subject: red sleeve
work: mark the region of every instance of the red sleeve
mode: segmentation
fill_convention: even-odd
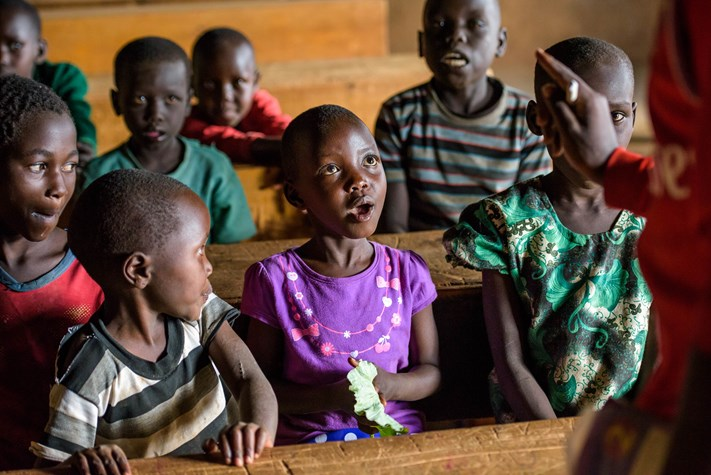
[[[242,163],[251,161],[251,145],[254,140],[266,136],[262,133],[254,132],[243,132],[229,126],[213,125],[207,123],[191,115],[186,120],[181,131],[181,135],[198,140],[202,143],[208,145],[213,145],[218,149],[224,153],[234,162]]]
[[[619,146],[609,158],[605,168],[604,179],[605,201],[611,206],[629,210],[637,214],[644,215],[652,199],[650,191],[651,173],[654,167],[654,161],[652,157],[647,157],[633,153]]]
[[[291,120],[291,117],[283,113],[277,99],[270,94],[264,89],[259,89],[254,96],[252,106],[247,116],[238,124],[237,128],[244,132],[258,132],[266,136],[281,136]]]

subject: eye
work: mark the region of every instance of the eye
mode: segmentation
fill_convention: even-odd
[[[241,78],[236,78],[233,82],[233,87],[237,88],[238,87],[244,87],[248,83],[247,79],[240,77]]]
[[[485,20],[478,18],[471,18],[467,23],[467,25],[470,30],[484,29],[488,26]]]
[[[204,256],[205,254],[205,245],[202,245],[198,250],[198,255],[200,256]]]
[[[12,41],[9,46],[11,51],[17,51],[21,50],[24,46],[24,43],[17,41]]]
[[[320,169],[319,174],[324,175],[332,175],[340,171],[340,168],[336,165],[332,163],[326,165]]]
[[[619,111],[615,111],[611,113],[611,116],[614,124],[618,124],[622,122],[627,116],[623,113]]]
[[[77,162],[67,162],[62,166],[61,171],[65,173],[71,173],[75,172],[77,166]]]
[[[447,25],[447,21],[443,18],[435,18],[430,22],[430,27],[434,29],[444,29]]]
[[[378,165],[379,163],[379,158],[375,155],[367,155],[363,160],[363,165],[367,167],[374,167]]]
[[[166,98],[166,103],[169,104],[176,104],[180,102],[181,102],[181,98],[179,96],[173,95],[168,95]]]
[[[146,103],[147,101],[147,97],[143,95],[138,95],[133,97],[133,104],[138,105],[142,105]]]
[[[46,170],[47,166],[46,164],[42,162],[37,162],[39,163],[34,163],[30,165],[29,166],[30,171],[33,173],[40,173],[45,170]]]

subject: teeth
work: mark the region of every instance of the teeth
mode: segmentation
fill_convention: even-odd
[[[448,66],[457,68],[466,66],[467,62],[465,59],[443,58],[442,63]]]

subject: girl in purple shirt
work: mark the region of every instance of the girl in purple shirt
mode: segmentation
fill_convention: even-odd
[[[367,239],[375,230],[385,199],[386,182],[377,147],[367,127],[352,112],[337,106],[322,106],[306,111],[293,121],[283,136],[282,150],[286,195],[289,201],[310,218],[314,231],[313,238],[301,246],[275,255],[251,266],[246,273],[242,305],[242,312],[251,317],[247,343],[275,390],[281,408],[276,444],[348,440],[369,436],[357,427],[365,421],[354,414],[354,399],[345,375],[361,359],[374,363],[379,371],[373,382],[386,404],[386,412],[414,433],[422,430],[423,416],[408,403],[429,396],[438,388],[440,380],[437,333],[430,305],[437,296],[427,266],[419,255],[381,245]]]

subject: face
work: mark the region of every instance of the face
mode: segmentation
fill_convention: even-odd
[[[72,119],[66,114],[61,115],[51,112],[43,112],[34,118],[31,127],[27,127],[14,150],[0,160],[0,187],[3,191],[4,198],[0,204],[0,224],[7,235],[19,235],[30,241],[42,241],[53,231],[64,208],[74,191],[78,158],[76,143],[76,132]]]
[[[155,310],[185,320],[196,320],[200,318],[201,310],[212,290],[208,279],[212,272],[212,266],[205,253],[205,245],[209,235],[210,221],[208,210],[200,199],[195,193],[184,191],[176,199],[180,219],[178,227],[168,238],[162,249],[152,255],[153,261],[153,274],[146,290]]]
[[[253,96],[258,87],[258,73],[256,67],[253,50],[248,44],[243,43],[238,45],[230,44],[221,44],[207,57],[202,58],[197,64],[195,74],[195,83],[196,95],[199,102],[196,107],[212,124],[236,127],[251,109]]]
[[[0,75],[16,74],[20,76],[31,78],[35,63],[44,56],[44,42],[39,38],[39,34],[29,15],[19,9],[5,9],[0,12]]]
[[[424,31],[420,40],[422,52],[437,84],[444,89],[454,91],[463,89],[485,79],[487,70],[496,56],[501,56],[505,50],[506,42],[506,31],[500,25],[500,14],[497,0],[430,0],[425,8]]]
[[[374,233],[383,207],[386,189],[386,180],[376,144],[368,129],[361,123],[343,121],[332,129],[321,143],[314,147],[305,146],[300,155],[297,175],[293,181],[287,181],[286,192],[291,202],[307,212],[316,231],[322,235],[355,239],[367,237]],[[305,148],[316,148],[310,151]]]
[[[132,135],[131,143],[137,150],[152,150],[175,140],[190,109],[190,90],[186,66],[181,60],[139,65],[121,78],[118,91],[112,91],[112,100],[116,113],[124,116],[125,123]]]
[[[579,76],[595,90],[607,97],[618,144],[623,147],[627,147],[632,136],[637,104],[633,101],[634,89],[634,79],[628,70],[615,63],[608,64],[604,63],[597,65],[589,71],[578,71]],[[548,116],[548,112],[545,107],[535,106],[536,112],[535,122],[538,128],[543,135],[551,157],[557,157],[563,154],[560,138],[554,123]]]

